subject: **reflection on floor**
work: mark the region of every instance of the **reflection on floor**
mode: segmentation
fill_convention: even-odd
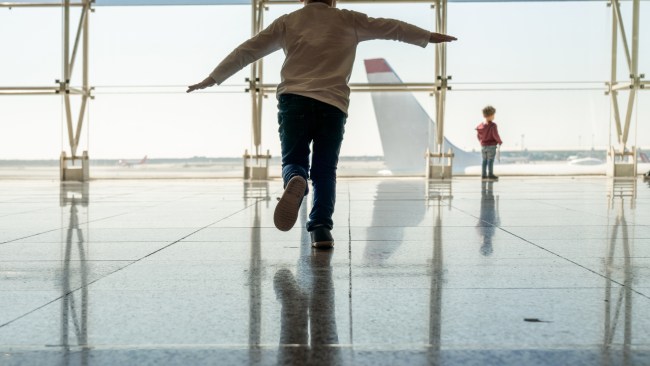
[[[227,180],[94,181],[88,184],[63,184],[40,181],[0,181],[0,365],[158,365],[401,365],[454,364],[465,365],[649,365],[650,357],[650,186],[634,181],[613,181],[603,178],[513,178],[484,183],[472,178],[443,183],[411,179],[346,179],[339,181],[334,235],[337,247],[332,251],[312,251],[304,226],[309,204],[302,206],[298,227],[285,234],[274,229],[271,215],[282,185],[278,181],[255,183]]]

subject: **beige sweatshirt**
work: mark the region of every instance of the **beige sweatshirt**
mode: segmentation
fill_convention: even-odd
[[[428,44],[431,33],[424,29],[394,19],[372,18],[358,12],[333,8],[324,3],[316,2],[305,5],[302,9],[279,17],[265,29],[239,46],[216,67],[210,76],[219,84],[249,64],[279,49],[283,49],[286,57],[281,70],[281,81],[277,89],[277,95],[288,93],[296,94],[312,98],[337,107],[347,114],[350,90],[348,86],[358,43],[366,40],[379,39],[396,40],[424,47]]]

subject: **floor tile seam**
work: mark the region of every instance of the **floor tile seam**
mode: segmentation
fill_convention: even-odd
[[[498,291],[502,292],[511,291],[565,291],[588,290],[602,290],[608,288],[605,286],[583,286],[569,287],[565,286],[551,287],[467,287],[452,286],[454,287],[441,286],[439,289],[457,292],[472,291]],[[143,293],[181,293],[186,292],[193,293],[197,293],[196,289],[184,287],[184,289],[180,289],[172,287],[167,289],[133,288],[126,288],[122,287],[118,288],[97,288],[93,289],[93,293],[130,293],[134,292]],[[363,293],[390,292],[410,292],[415,291],[430,292],[431,288],[430,283],[429,285],[406,287],[365,287],[357,291]],[[5,290],[0,289],[0,293],[38,293],[59,292],[55,290],[41,289],[35,289],[15,290],[11,289]],[[213,289],[200,292],[210,293],[217,291],[220,293],[229,293],[231,292],[239,294],[240,288],[225,288],[216,287]],[[222,279],[220,280],[215,280],[215,282],[229,282],[231,279]],[[80,289],[80,287],[61,297],[66,296]],[[619,286],[615,289],[619,290],[624,287]]]
[[[594,216],[600,218],[605,218],[610,219],[612,218],[608,215],[594,214],[593,212],[580,210],[566,207],[544,201],[544,203],[553,207],[557,207],[566,210],[579,213],[583,215],[589,215]],[[635,222],[630,221],[627,225],[638,226],[648,226],[645,224],[638,224]],[[609,209],[608,212],[610,211]]]
[[[650,300],[650,296],[632,287],[618,281],[586,266],[581,264],[578,262],[554,252],[520,236],[509,231],[501,228],[497,226],[498,229],[503,231],[509,234],[519,238],[525,242],[534,246],[553,255],[566,261],[579,267],[616,284],[623,288],[628,287],[632,291],[638,295]]]
[[[449,287],[442,285],[439,289],[458,292],[467,291],[487,290],[492,291],[559,291],[592,290],[599,290],[606,289],[606,286],[579,286],[573,287],[565,286],[551,287],[547,286],[541,287],[463,287],[457,286]],[[428,286],[414,287],[366,287],[360,291],[363,293],[368,292],[373,292],[389,290],[394,291],[404,290],[405,291],[411,291],[415,290],[430,291],[432,287]],[[624,286],[618,286],[617,289],[622,289]]]
[[[265,342],[255,343],[233,343],[172,343],[144,344],[114,344],[106,343],[83,345],[70,345],[60,346],[42,345],[6,344],[0,345],[0,350],[7,352],[27,350],[58,352],[57,347],[68,347],[72,349],[80,349],[87,348],[92,351],[131,350],[139,351],[162,350],[215,350],[219,349],[242,350],[276,350],[280,347],[285,348],[313,348],[314,344]],[[487,351],[541,351],[545,350],[566,351],[602,351],[603,343],[564,343],[534,343],[523,345],[516,343],[489,343],[495,347],[486,348],[484,343],[463,343],[447,344],[441,347],[440,351]],[[405,352],[423,350],[440,347],[439,344],[427,342],[379,342],[375,343],[365,342],[347,342],[343,343],[326,343],[318,344],[317,347],[328,348],[348,348],[361,351],[401,351]],[[640,347],[632,351],[650,351],[650,343],[646,342],[634,341],[629,346]],[[612,346],[624,346],[623,341],[613,342]],[[612,351],[624,351],[620,349],[612,349]]]
[[[210,225],[208,225],[187,235],[186,236],[164,246],[136,260],[131,261],[124,266],[116,269],[88,283],[78,287],[58,297],[11,320],[0,325],[0,329],[41,309],[63,298],[72,294],[80,289],[88,287],[102,279],[103,279],[128,267],[171,246],[196,233],[204,229]],[[259,201],[259,198],[251,204],[233,213],[210,224],[211,225],[232,216],[249,208]]]
[[[21,212],[2,215],[0,217],[1,218],[14,215],[18,215],[36,212],[51,209],[51,208],[52,207],[49,206],[36,209]],[[108,195],[100,198],[98,201],[104,201],[111,198],[132,195],[136,193],[130,192],[132,193],[112,194]],[[28,201],[24,202],[17,202],[20,203],[32,203]],[[150,190],[144,190],[141,192],[146,192]],[[15,203],[15,201],[11,201],[8,203]]]
[[[453,208],[465,213],[480,220],[502,231],[527,243],[536,247],[541,250],[566,261],[596,275],[623,287],[628,287],[632,291],[640,296],[650,300],[650,296],[643,293],[630,286],[626,286],[625,284],[618,281],[614,279],[602,274],[573,260],[553,251],[531,241],[523,237],[501,227],[481,219],[474,215],[461,209],[452,206]]]
[[[349,311],[348,315],[349,321],[349,337],[352,343],[354,339],[353,334],[353,316],[352,305],[353,297],[352,264],[352,232],[351,219],[352,211],[350,183],[349,181],[347,185],[348,211],[348,307]]]
[[[62,259],[22,259],[12,260],[0,259],[0,263],[12,263],[16,262],[25,263],[27,262],[31,263],[36,262],[40,263],[59,262],[65,261]],[[136,259],[73,259],[66,261],[71,263],[82,262],[86,263],[99,262],[130,262]]]
[[[51,209],[51,206],[46,206],[48,207],[44,207],[36,209],[19,212],[11,213],[3,215],[0,215],[0,219],[5,217],[19,215],[28,214],[40,211]]]
[[[254,199],[252,203],[244,207],[213,222],[203,226],[184,236],[144,256],[134,261],[134,263],[138,262],[155,254],[171,246],[180,242],[185,242],[185,238],[186,239],[195,234],[201,231],[209,228],[213,225],[236,215],[247,210],[252,207],[261,202],[264,199],[258,198]]]
[[[152,205],[140,207],[138,209],[120,213],[113,215],[92,220],[80,222],[79,221],[78,225],[83,225],[110,219],[113,218],[144,210],[151,208],[160,206],[169,203],[174,202],[185,199],[188,196],[184,196],[175,200],[167,201],[160,203]],[[34,234],[19,238],[10,240],[8,241],[0,242],[0,245],[6,244],[37,236],[64,229],[70,227],[68,226],[64,227],[60,227],[53,229]]]
[[[82,286],[77,287],[49,301],[44,304],[37,307],[19,316],[0,325],[0,330],[4,327],[9,325],[43,308],[64,298],[71,295],[75,292],[85,287],[87,287],[104,278],[112,274],[117,272],[126,267],[134,263],[136,261],[129,261],[132,262],[127,264],[123,267],[118,268],[105,275],[98,278]],[[35,291],[34,289],[30,291]]]
[[[7,244],[26,239],[53,232],[65,229],[69,229],[69,225],[67,226],[63,226],[48,230],[22,237],[2,242],[0,242],[0,245]],[[76,225],[83,225],[116,217],[124,215],[131,212],[126,212],[122,213],[87,221],[80,222]]]

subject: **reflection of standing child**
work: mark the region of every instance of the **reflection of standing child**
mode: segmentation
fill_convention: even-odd
[[[480,214],[478,222],[476,226],[480,237],[482,238],[482,244],[480,248],[480,253],[485,256],[490,256],[493,251],[492,240],[496,232],[495,228],[500,225],[500,220],[498,210],[498,204],[493,191],[493,181],[481,181],[481,193]]]
[[[493,174],[493,169],[494,160],[496,155],[497,145],[501,145],[502,141],[499,135],[497,126],[494,120],[496,110],[493,106],[488,106],[483,109],[483,115],[485,120],[476,127],[477,133],[477,137],[481,144],[482,158],[482,178],[496,180],[499,178]]]

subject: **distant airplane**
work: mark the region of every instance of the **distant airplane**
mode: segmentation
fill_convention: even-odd
[[[645,152],[641,152],[639,153],[640,157],[642,163],[650,163],[650,159]]]
[[[142,165],[146,164],[148,158],[146,154],[140,161],[129,161],[124,159],[120,159],[118,162],[118,166],[123,167],[131,168],[137,165]]]
[[[425,154],[428,147],[434,145],[436,128],[435,124],[411,92],[371,92],[373,104],[384,155],[384,162],[389,171],[379,173],[411,175],[423,175],[425,171]],[[534,164],[522,159],[504,158],[504,161],[512,164],[497,164],[496,174],[515,175],[598,175],[606,173],[606,163],[600,159],[575,157],[566,163],[552,163]],[[444,137],[443,152],[451,149],[455,156],[453,160],[453,174],[481,175],[481,157],[479,153],[466,151],[457,147]],[[401,80],[384,58],[364,60],[368,80],[370,84],[401,84]],[[647,171],[650,167],[650,160],[645,153],[640,153],[639,158],[642,162],[638,167],[639,172]],[[468,125],[468,134],[475,134],[474,125]]]
[[[568,160],[568,164],[573,165],[601,165],[605,163],[603,160],[595,158],[589,157],[583,158],[573,157]]]

